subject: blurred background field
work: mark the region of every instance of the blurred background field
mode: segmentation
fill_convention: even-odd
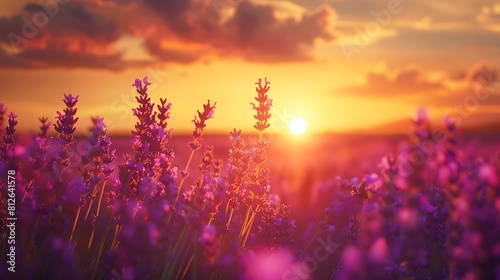
[[[335,134],[307,135],[307,139],[295,139],[292,135],[272,136],[266,154],[267,159],[262,167],[270,169],[271,193],[279,194],[283,203],[292,205],[292,215],[300,227],[297,233],[297,238],[305,229],[305,225],[311,221],[323,219],[324,208],[331,202],[331,193],[325,193],[325,189],[333,186],[334,179],[338,176],[345,179],[350,179],[354,177],[361,179],[365,176],[379,171],[378,165],[384,156],[397,155],[403,147],[407,146],[410,142],[407,135],[356,135]],[[472,158],[487,158],[500,153],[500,134],[493,134],[478,135],[461,135],[459,142],[464,152]],[[172,137],[168,145],[177,155],[173,162],[173,166],[185,167],[189,150],[187,143],[192,139],[188,136]],[[217,135],[203,136],[203,145],[214,145],[214,157],[221,159],[226,163],[230,145],[227,136]],[[113,137],[112,141],[117,150],[117,156],[130,151],[130,138],[122,137]],[[191,173],[197,173],[202,153],[195,153],[190,169]],[[256,136],[249,136],[245,138],[250,142],[256,141]],[[188,179],[188,184],[193,181]],[[409,120],[408,126],[412,125]]]
[[[380,171],[378,165],[384,156],[397,155],[411,143],[408,136],[403,134],[375,135],[372,130],[363,133],[353,134],[326,134],[293,136],[289,132],[278,136],[273,134],[265,136],[271,141],[266,153],[266,160],[262,167],[270,169],[271,193],[279,195],[282,203],[292,205],[292,214],[297,223],[298,228],[295,234],[298,239],[303,235],[306,228],[312,221],[318,221],[323,219],[324,210],[332,200],[331,188],[335,185],[335,178],[351,179],[355,177],[361,180],[366,176]],[[459,145],[462,149],[461,157],[467,155],[469,160],[486,159],[500,153],[500,130],[483,131],[479,134],[468,132],[459,136]],[[214,147],[214,158],[223,160],[223,167],[227,164],[228,155],[231,148],[228,135],[209,135],[202,136],[202,150],[208,145]],[[193,138],[185,135],[178,135],[174,135],[167,146],[174,151],[175,157],[172,164],[180,169],[185,167],[190,151],[188,144]],[[115,163],[116,169],[124,154],[131,152],[131,137],[123,136],[111,137],[112,143],[111,147],[116,149],[117,159]],[[195,153],[188,172],[192,174],[197,174],[203,152]],[[257,135],[244,135],[245,140],[249,143],[256,142]],[[74,152],[78,150],[78,142],[85,142],[87,138],[80,135],[74,145]],[[196,176],[189,176],[186,181],[187,186],[192,184]],[[29,135],[20,136],[21,144],[28,141]],[[407,127],[411,126],[412,120],[407,120]]]

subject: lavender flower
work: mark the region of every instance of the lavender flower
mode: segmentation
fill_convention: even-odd
[[[79,96],[73,97],[71,93],[68,95],[64,94],[64,99],[62,100],[66,106],[62,113],[58,111],[56,117],[57,121],[54,125],[55,131],[59,133],[58,137],[64,139],[66,142],[66,146],[74,142],[74,133],[76,129],[75,125],[79,118],[75,116],[77,112],[77,108],[75,107],[78,101]]]
[[[246,171],[249,167],[250,155],[247,153],[245,153],[245,141],[241,137],[241,130],[237,131],[234,128],[233,132],[230,132],[230,141],[232,148],[229,152],[229,157],[227,169],[228,174],[227,181],[228,187],[227,194],[228,196],[226,210],[229,206],[233,210],[239,207],[240,199],[240,188],[242,185],[243,181],[247,175]]]
[[[275,248],[273,249],[284,248],[293,249],[294,246],[294,242],[292,238],[292,234],[296,227],[295,222],[291,217],[291,206],[287,205],[283,205],[276,210],[272,208],[267,204],[262,209],[262,220],[258,231],[258,235],[260,239],[260,242],[268,248]]]
[[[203,105],[203,112],[197,111],[198,117],[196,115],[192,121],[195,125],[195,129],[192,133],[192,135],[193,141],[188,144],[193,151],[198,149],[202,146],[199,142],[202,136],[205,126],[206,128],[206,124],[205,122],[209,119],[213,117],[215,107],[217,103],[216,101],[213,105],[213,107],[210,103],[209,99],[207,103]]]
[[[15,139],[14,140],[14,135],[16,131],[16,128],[15,128],[18,123],[17,119],[16,121],[17,116],[13,113],[11,112],[8,117],[8,124],[5,129],[6,135],[3,136],[3,142],[1,146],[0,147],[0,159],[5,159],[9,158],[13,156],[14,143]]]
[[[269,128],[270,124],[268,122],[271,116],[269,112],[272,105],[272,100],[268,98],[267,92],[268,92],[270,88],[268,85],[271,83],[267,81],[266,77],[264,86],[262,86],[262,79],[259,78],[258,82],[255,84],[259,86],[256,89],[258,95],[255,99],[258,103],[257,107],[254,103],[250,103],[253,107],[257,114],[253,117],[258,121],[253,127],[262,133],[265,129]]]

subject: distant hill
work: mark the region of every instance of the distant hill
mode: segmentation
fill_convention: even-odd
[[[500,122],[493,122],[491,123],[476,125],[468,125],[470,126],[465,125],[461,128],[459,128],[462,134],[477,134],[496,135],[500,135]]]

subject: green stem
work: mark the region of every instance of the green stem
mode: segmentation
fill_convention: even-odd
[[[225,214],[226,216],[229,210],[229,204],[231,200],[229,199],[226,204],[225,210]]]
[[[97,209],[95,219],[97,220],[100,214],[100,210],[103,196],[107,180],[104,180],[102,185],[99,200],[97,205]],[[90,235],[88,246],[88,250],[90,251],[95,235],[95,224],[92,228],[91,237]],[[89,208],[90,210],[90,207]]]
[[[189,239],[188,241],[187,250],[183,253],[181,258],[180,259],[181,263],[179,265],[179,269],[176,269],[177,271],[175,279],[182,279],[179,277],[182,271],[182,269],[186,259],[193,246],[193,242],[189,242]],[[169,275],[168,279],[174,279],[172,276],[174,275]],[[184,245],[182,248],[186,248]],[[174,270],[170,271],[173,272]]]
[[[89,205],[86,212],[84,220],[87,220],[91,209],[93,204],[94,198],[91,198],[89,204]]]
[[[249,222],[248,228],[246,230],[246,234],[245,232],[244,238],[242,242],[241,247],[244,248],[250,232],[251,230],[251,228],[255,219],[256,213],[257,210],[252,212],[252,215]]]
[[[341,262],[347,247],[349,244],[349,242],[346,242],[346,244],[337,263],[334,269],[337,269],[339,266]],[[335,274],[336,276],[336,271],[334,271],[329,279],[331,280],[334,279]]]
[[[96,216],[97,218],[100,214],[100,210],[102,201],[105,188],[107,180],[104,180],[103,183],[101,190],[100,196],[99,199],[97,209]]]
[[[115,226],[115,231],[113,237],[113,239],[111,245],[111,251],[115,251],[117,247],[118,244],[117,239],[118,235],[120,231],[120,226],[121,225],[117,224]]]
[[[184,226],[180,234],[180,239],[179,241],[175,243],[173,250],[167,250],[167,254],[165,260],[164,268],[162,274],[161,279],[171,279],[166,277],[168,276],[166,275],[170,275],[178,259],[174,259],[173,263],[169,263],[169,257],[171,254],[176,255],[177,251],[177,249],[182,242],[183,244],[183,238],[186,234],[188,227]]]
[[[193,261],[195,254],[193,253],[189,259],[183,272],[181,278],[184,279],[189,268]]]
[[[71,254],[73,254],[76,247],[78,243],[78,240],[76,240],[72,247]]]
[[[93,205],[93,202],[95,198],[96,192],[96,185],[98,184],[94,185],[91,195],[89,205],[86,212],[85,219],[86,220],[87,220],[90,212]]]
[[[21,200],[21,203],[20,204],[22,205],[27,196],[28,192],[26,191],[25,191]]]
[[[243,235],[240,234],[241,247],[244,248],[245,245],[251,229],[256,213],[258,209],[258,205],[255,211],[252,211],[252,215],[248,221],[248,214],[245,219],[244,227],[242,227],[243,232],[242,230]],[[255,178],[258,180],[260,168],[260,163],[257,163],[255,169]],[[261,143],[263,140],[263,133],[261,130],[259,134],[259,138],[258,142]],[[251,210],[251,207],[249,207],[249,210]],[[256,182],[254,183],[258,183],[260,182]]]
[[[139,209],[139,205],[140,203],[138,200],[136,207],[134,209],[132,217],[132,220],[135,220],[135,218]]]
[[[231,208],[231,209],[228,219],[226,226],[226,230],[229,230],[231,220],[234,212],[234,208]]]
[[[74,233],[76,226],[77,225],[80,214],[81,208],[81,204],[78,208],[74,222],[71,233],[69,238],[69,242],[71,242],[73,238]]]
[[[195,150],[191,150],[190,156],[189,157],[182,175],[182,178],[179,184],[179,185],[173,207],[172,211],[171,211],[167,221],[167,226],[168,226],[172,218],[177,205],[182,188],[182,187],[187,176],[186,174],[187,174],[188,169],[193,157]]]
[[[97,272],[99,267],[99,263],[102,253],[105,241],[109,232],[110,228],[110,224],[108,224],[104,232],[99,241],[99,250],[97,251],[97,255],[92,264],[93,268],[92,277],[89,279],[96,279]]]
[[[87,248],[88,246],[88,251],[90,252],[93,241],[95,234],[95,224],[92,228],[92,230],[89,240],[88,244]]]
[[[244,218],[242,226],[238,237],[238,243],[240,246],[245,230],[245,229],[247,225],[251,209],[251,207],[248,207],[247,212],[246,210],[245,218]]]
[[[184,181],[187,176],[182,176],[181,182],[180,182],[177,193],[176,198],[174,204],[174,209],[176,206],[178,201],[182,188]],[[190,164],[192,160],[193,156],[195,152],[195,150],[192,150],[188,159],[187,163],[183,172],[183,174],[186,174],[188,170]]]

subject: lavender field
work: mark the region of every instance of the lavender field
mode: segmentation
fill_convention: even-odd
[[[226,135],[210,134],[211,118],[217,118],[217,103],[209,100],[195,113],[192,135],[174,137],[169,122],[171,104],[166,99],[154,100],[148,93],[149,80],[145,77],[134,81],[137,105],[129,110],[138,121],[129,136],[109,136],[105,119],[93,118],[91,128],[80,127],[78,104],[85,96],[64,95],[56,120],[41,118],[36,136],[16,133],[17,117],[5,104],[0,107],[1,136],[0,159],[1,279],[254,279],[258,280],[295,279],[500,279],[500,135],[463,134],[451,117],[438,124],[430,121],[425,110],[408,113],[408,134],[399,136],[322,134],[311,135],[307,141],[295,141],[270,131],[273,92],[267,79],[257,80],[255,95],[247,100],[254,113],[254,127],[237,127]]]

